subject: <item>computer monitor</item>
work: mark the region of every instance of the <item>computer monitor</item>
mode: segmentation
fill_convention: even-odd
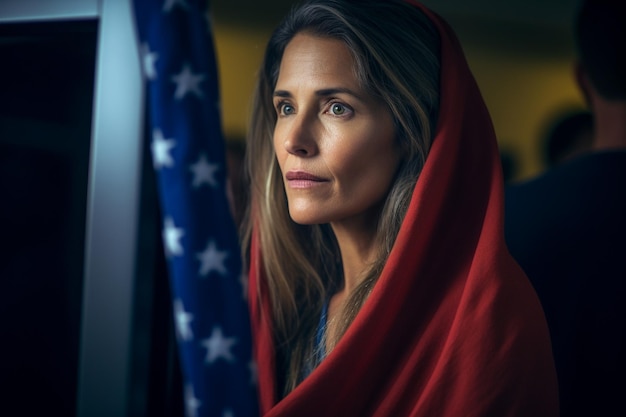
[[[1,0],[0,13],[0,228],[9,231],[0,240],[0,329],[0,415],[8,415],[6,407],[20,411],[19,415],[28,415],[39,406],[49,414],[82,417],[146,415],[145,388],[149,383],[151,346],[154,293],[140,299],[150,301],[140,306],[138,294],[145,290],[141,283],[153,279],[159,251],[154,244],[160,236],[147,221],[152,210],[146,191],[145,149],[143,145],[143,91],[131,0]],[[138,341],[138,334],[148,337]],[[138,314],[148,321],[137,320]]]

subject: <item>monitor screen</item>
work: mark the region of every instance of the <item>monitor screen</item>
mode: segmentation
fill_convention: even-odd
[[[29,415],[43,415],[52,409],[65,416],[74,416],[76,405],[86,217],[94,78],[98,24],[96,20],[75,20],[0,24],[0,200],[0,221],[3,231],[0,241],[0,324],[2,339],[0,346],[0,415],[22,415],[27,408]]]

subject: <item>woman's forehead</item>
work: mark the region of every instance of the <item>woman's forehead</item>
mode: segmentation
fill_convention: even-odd
[[[276,90],[295,88],[303,83],[323,83],[347,85],[352,88],[358,88],[359,84],[354,67],[354,60],[351,52],[344,42],[335,39],[307,34],[297,34],[288,44],[281,59],[276,86]]]

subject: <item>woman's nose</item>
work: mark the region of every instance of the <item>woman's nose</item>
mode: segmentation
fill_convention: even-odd
[[[314,118],[308,116],[303,114],[292,116],[284,138],[284,147],[288,153],[302,157],[311,157],[317,153],[317,147],[316,134],[317,128]]]

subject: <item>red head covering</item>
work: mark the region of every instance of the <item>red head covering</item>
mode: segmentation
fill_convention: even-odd
[[[525,275],[509,254],[503,239],[503,186],[499,155],[491,120],[455,35],[443,19],[411,0],[431,19],[441,37],[441,90],[439,120],[435,138],[424,168],[416,185],[406,217],[384,270],[366,302],[341,340],[319,367],[292,392],[277,403],[274,349],[272,343],[269,301],[255,292],[259,279],[262,287],[264,278],[254,272],[261,259],[257,238],[252,246],[251,302],[262,414],[266,416],[328,417],[333,416],[435,416],[439,417],[506,416],[558,416],[557,385],[548,331],[541,306]]]

